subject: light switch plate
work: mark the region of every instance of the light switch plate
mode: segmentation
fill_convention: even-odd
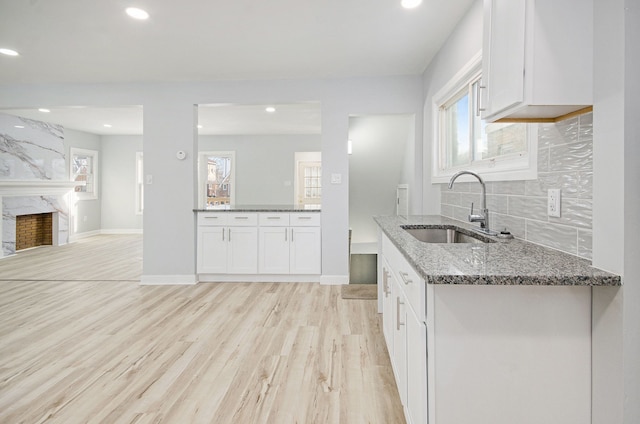
[[[548,211],[547,209],[548,216],[555,217],[561,217],[561,189],[548,189]]]
[[[341,184],[342,180],[341,179],[341,174],[336,173],[332,173],[334,174],[331,174],[331,184]]]

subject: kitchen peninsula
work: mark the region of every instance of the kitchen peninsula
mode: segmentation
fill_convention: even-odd
[[[319,282],[321,271],[321,244],[320,209],[305,209],[301,206],[285,205],[255,205],[233,206],[226,205],[220,208],[193,210],[197,215],[197,270],[200,282],[270,282],[274,281]]]

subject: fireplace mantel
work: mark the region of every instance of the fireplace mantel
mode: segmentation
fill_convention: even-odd
[[[86,184],[86,182],[79,182],[59,180],[0,180],[0,196],[29,196],[52,195],[63,195],[73,190],[77,186],[82,186]]]

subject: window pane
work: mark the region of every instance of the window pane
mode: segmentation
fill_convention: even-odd
[[[474,156],[474,160],[486,160],[498,158],[503,156],[526,153],[528,148],[527,141],[526,124],[502,123],[486,123],[482,121],[477,125],[480,129],[476,133],[475,139]]]
[[[231,157],[217,156],[209,156],[207,159],[207,179],[206,188],[208,205],[223,205],[230,204],[231,188],[232,183],[231,178]]]
[[[446,133],[445,138],[445,143],[448,147],[445,167],[454,167],[464,165],[470,163],[470,140],[469,117],[469,97],[468,92],[464,91],[458,99],[444,109],[445,129]]]

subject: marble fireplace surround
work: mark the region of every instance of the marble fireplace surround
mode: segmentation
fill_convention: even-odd
[[[69,229],[68,198],[74,187],[83,183],[64,181],[39,180],[25,181],[5,181],[0,181],[0,204],[2,208],[2,219],[0,223],[0,233],[2,237],[2,250],[0,250],[0,257],[9,256],[15,254],[16,240],[16,216],[27,214],[46,213],[53,213],[53,245],[60,245],[68,243]]]

